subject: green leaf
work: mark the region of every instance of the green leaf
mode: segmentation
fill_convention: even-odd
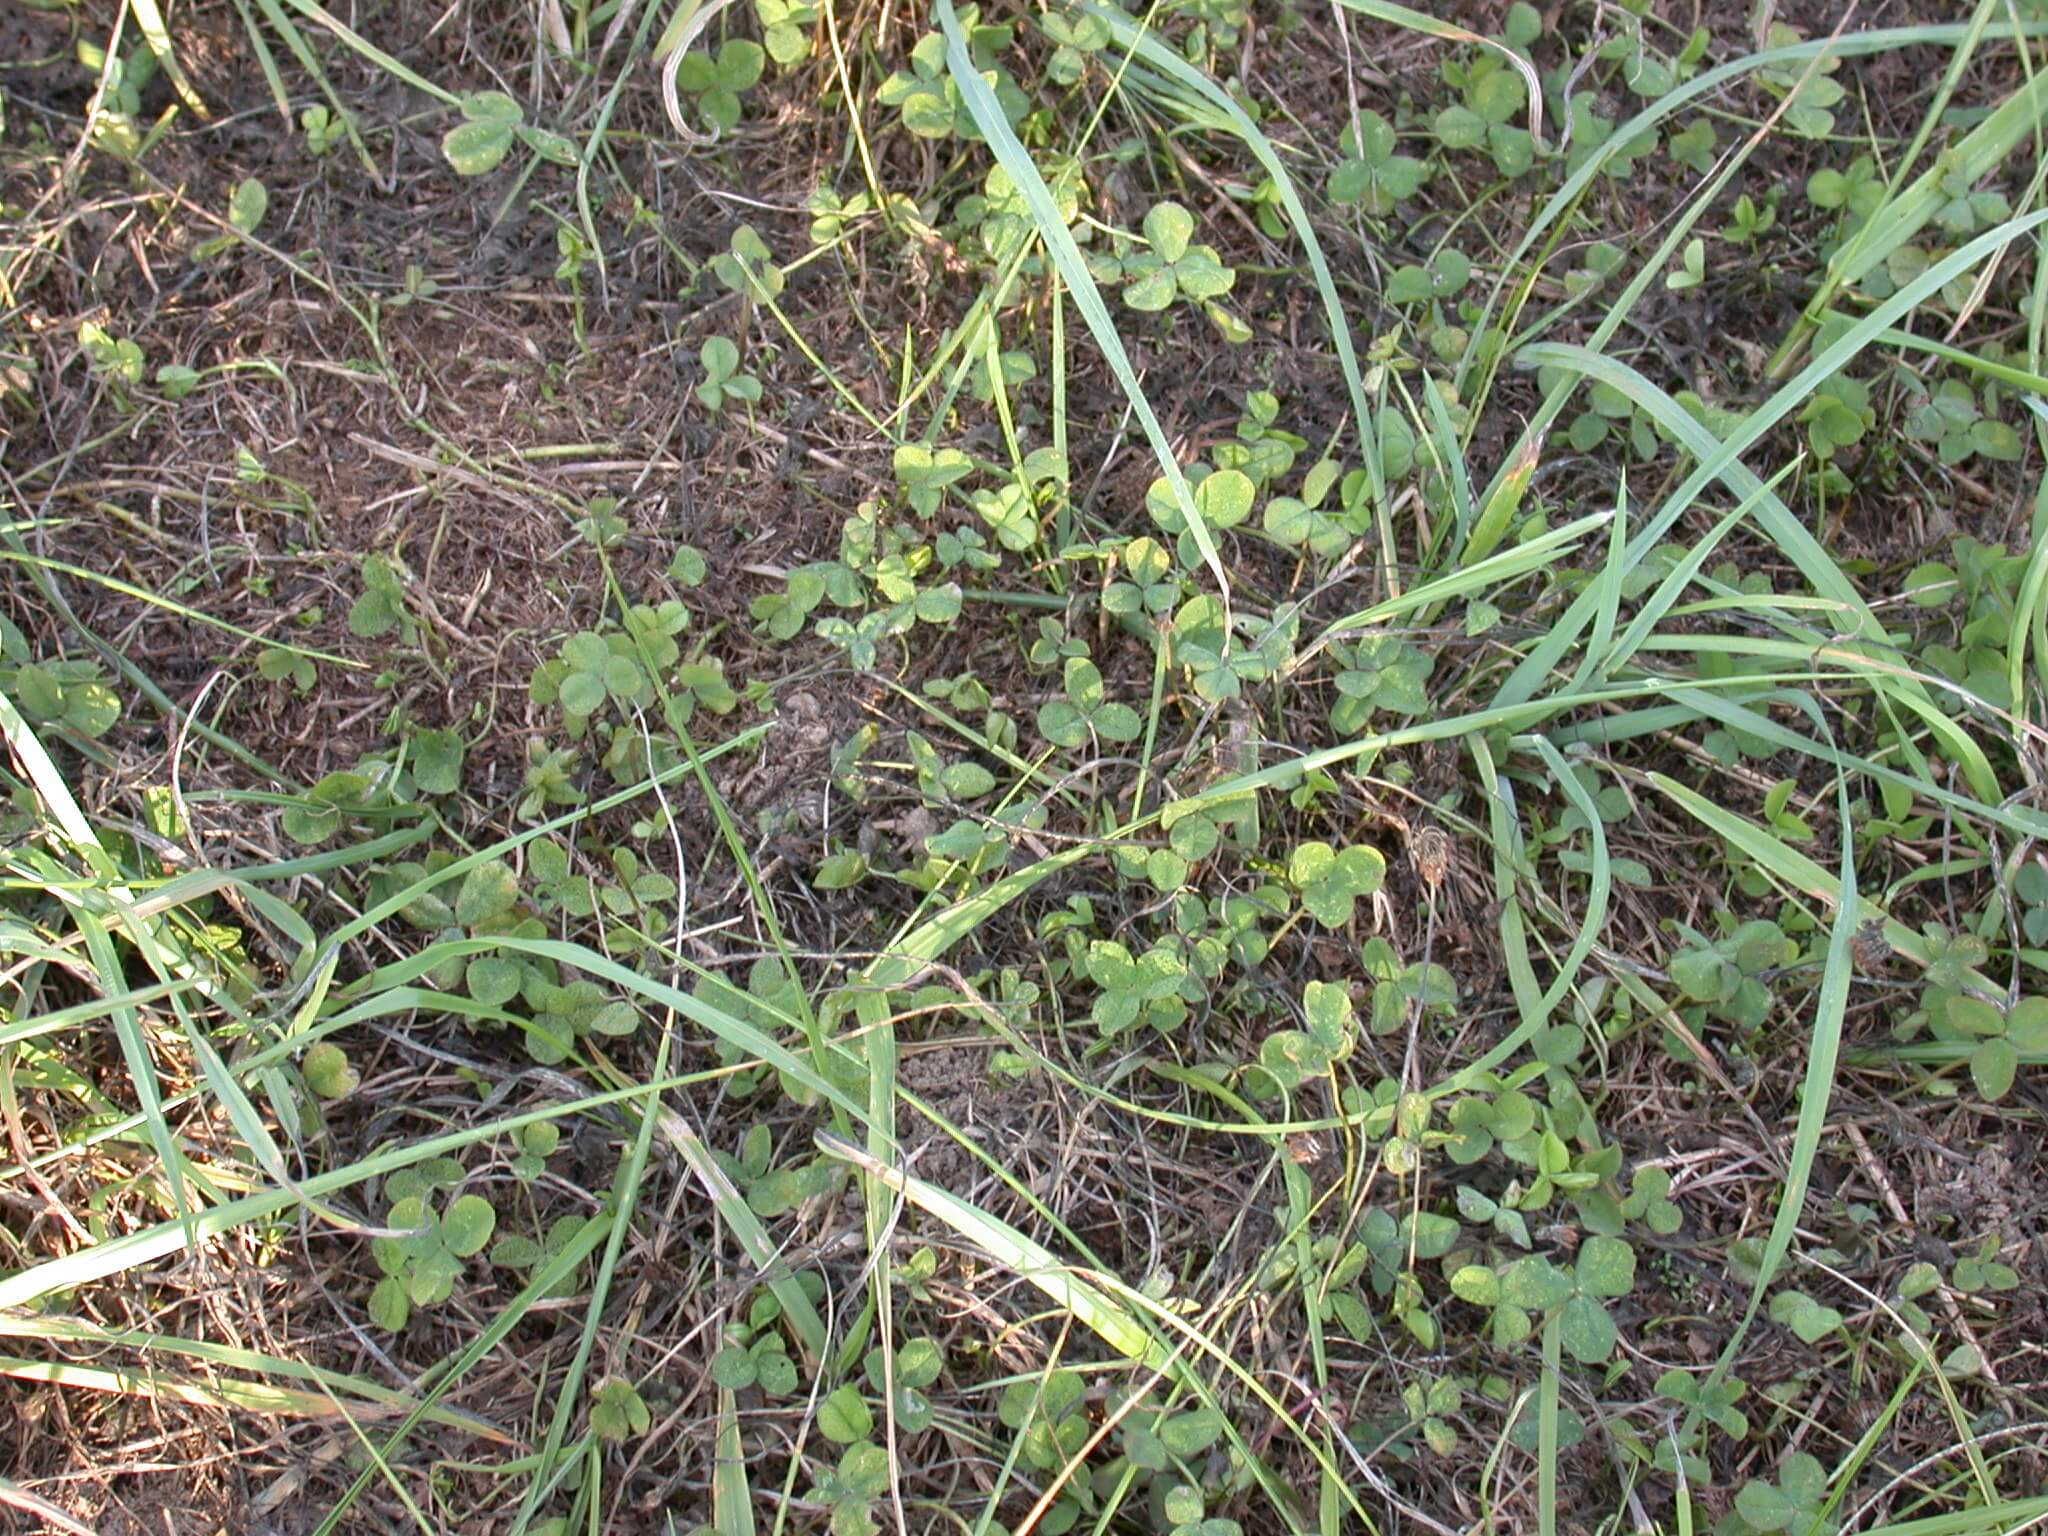
[[[459,1197],[451,1204],[442,1219],[441,1230],[442,1240],[448,1252],[458,1257],[469,1257],[481,1251],[488,1242],[495,1228],[497,1214],[489,1201],[478,1195],[468,1194]]]
[[[1142,312],[1153,313],[1165,310],[1172,302],[1179,289],[1172,269],[1147,258],[1134,258],[1131,266],[1139,274],[1124,290],[1124,300],[1129,307]],[[1142,268],[1137,265],[1140,260],[1147,262]]]
[[[1566,1302],[1559,1316],[1560,1336],[1565,1348],[1576,1360],[1589,1365],[1602,1363],[1610,1357],[1617,1341],[1617,1331],[1612,1319],[1600,1302],[1590,1296],[1576,1295]]]
[[[1230,528],[1243,521],[1251,511],[1257,489],[1250,478],[1238,469],[1223,469],[1210,474],[1194,489],[1193,497],[1197,510],[1212,530]]]
[[[229,197],[228,220],[233,227],[245,234],[253,233],[260,225],[266,213],[269,199],[267,189],[261,181],[251,177],[240,182]]]
[[[358,1084],[359,1078],[341,1047],[322,1041],[308,1049],[301,1063],[301,1071],[308,1087],[321,1099],[331,1101],[346,1097]]]
[[[471,870],[463,879],[455,905],[456,921],[463,926],[472,928],[495,919],[511,909],[518,900],[518,883],[516,873],[502,860],[493,859]]]
[[[1738,977],[1726,959],[1715,950],[1694,948],[1683,951],[1671,958],[1668,973],[1690,1000],[1698,1002],[1722,1002],[1729,996]]]
[[[1036,718],[1038,730],[1045,739],[1056,746],[1072,749],[1084,746],[1089,741],[1089,721],[1073,704],[1064,698],[1050,701],[1039,709]]]
[[[461,1262],[445,1249],[439,1249],[415,1262],[406,1278],[408,1298],[415,1307],[430,1307],[439,1305],[451,1296],[461,1273]]]
[[[866,1402],[852,1384],[843,1384],[825,1398],[818,1409],[818,1426],[821,1433],[836,1443],[848,1444],[866,1439],[873,1429],[873,1415]]]
[[[707,339],[700,349],[700,361],[710,379],[714,381],[722,381],[732,376],[739,367],[740,360],[737,345],[724,335],[716,335]]]
[[[1842,1327],[1844,1321],[1841,1313],[1835,1308],[1819,1303],[1803,1292],[1788,1290],[1772,1296],[1769,1313],[1773,1321],[1787,1327],[1804,1343],[1814,1344]]]
[[[939,1378],[944,1362],[944,1355],[938,1344],[930,1338],[908,1340],[899,1350],[896,1362],[896,1382],[899,1387],[922,1388],[929,1386]]]
[[[940,776],[940,783],[947,794],[957,800],[970,801],[983,797],[994,789],[996,781],[992,772],[978,763],[964,761],[949,765]]]
[[[1167,201],[1155,205],[1145,216],[1143,228],[1146,239],[1160,259],[1169,264],[1177,262],[1187,251],[1194,232],[1193,217],[1178,203]]]
[[[593,1391],[590,1412],[590,1428],[603,1440],[620,1442],[632,1436],[645,1434],[652,1425],[651,1412],[631,1382],[615,1376],[600,1383]]]
[[[2031,1052],[2048,1052],[2048,996],[2029,996],[2021,999],[2006,1016],[2005,1037],[2017,1050]]]
[[[855,850],[843,850],[829,856],[821,861],[812,883],[816,889],[829,891],[849,888],[866,876],[868,865],[862,855]]]
[[[1185,1459],[1201,1454],[1220,1438],[1226,1426],[1222,1416],[1214,1410],[1204,1408],[1174,1415],[1166,1419],[1157,1430],[1161,1442],[1172,1455]]]
[[[1461,1300],[1478,1306],[1495,1306],[1502,1300],[1502,1285],[1495,1271],[1484,1265],[1470,1264],[1461,1267],[1450,1276],[1449,1283],[1453,1294]]]
[[[520,964],[502,957],[485,955],[473,958],[466,968],[464,981],[467,992],[476,1001],[490,1007],[500,1007],[519,994],[525,973]]]
[[[632,1004],[624,1001],[612,1001],[590,1013],[587,1025],[588,1031],[616,1038],[628,1037],[638,1029],[641,1017]]]
[[[1347,986],[1311,980],[1304,987],[1303,1006],[1310,1033],[1323,1045],[1334,1052],[1351,1045],[1355,1028],[1353,1003]]]
[[[1619,1238],[1594,1236],[1586,1239],[1578,1255],[1576,1273],[1581,1289],[1592,1296],[1619,1297],[1628,1294],[1634,1286],[1636,1260],[1631,1246]]]
[[[494,120],[465,122],[449,130],[442,139],[443,156],[459,175],[474,176],[486,174],[502,163],[513,143],[513,123]]]
[[[369,1297],[367,1309],[371,1320],[381,1329],[394,1333],[403,1330],[410,1316],[411,1305],[404,1279],[396,1275],[387,1275],[374,1286]]]
[[[1776,1486],[1759,1479],[1752,1479],[1739,1490],[1735,1499],[1735,1509],[1745,1522],[1756,1531],[1766,1533],[1786,1529],[1801,1512],[1793,1500]]]
[[[602,708],[608,695],[604,679],[600,674],[579,671],[571,673],[562,679],[559,691],[560,702],[567,713],[576,716],[589,716]]]
[[[757,1378],[755,1357],[745,1346],[728,1344],[713,1356],[709,1366],[709,1373],[714,1383],[727,1390],[738,1391],[753,1385]]]
[[[449,729],[425,729],[416,732],[412,740],[413,775],[416,784],[425,793],[437,795],[454,793],[459,786],[465,746],[461,737]]]
[[[1522,1308],[1533,1313],[1545,1312],[1565,1301],[1572,1293],[1572,1281],[1540,1255],[1530,1255],[1513,1261],[1500,1272],[1502,1303]]]
[[[391,594],[381,589],[371,589],[364,592],[352,603],[347,620],[351,633],[359,638],[369,639],[381,637],[400,623],[401,610]]]
[[[755,1356],[758,1384],[764,1393],[776,1396],[788,1395],[795,1390],[798,1379],[796,1364],[787,1353],[780,1349],[767,1351],[756,1349]]]
[[[517,101],[506,93],[494,89],[465,93],[457,104],[466,119],[474,122],[517,123],[523,120],[523,109]]]
[[[1452,105],[1439,112],[1435,120],[1435,132],[1447,149],[1464,150],[1478,147],[1486,141],[1488,123],[1478,113],[1463,105]]]
[[[691,545],[685,544],[677,547],[668,564],[665,573],[669,578],[686,587],[696,587],[702,583],[707,573],[707,564],[702,551]]]
[[[1988,1100],[1995,1102],[2003,1099],[2013,1086],[2019,1063],[2018,1055],[2012,1043],[2004,1036],[1984,1040],[1972,1053],[1969,1060],[1969,1069],[1979,1092]]]
[[[1098,734],[1106,741],[1119,743],[1134,741],[1142,734],[1142,720],[1133,708],[1119,702],[1110,702],[1101,706],[1093,715],[1093,723]]]

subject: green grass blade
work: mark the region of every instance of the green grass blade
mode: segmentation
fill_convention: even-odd
[[[936,15],[947,38],[946,65],[963,101],[996,158],[1026,202],[1040,238],[1144,430],[1164,478],[1228,610],[1230,583],[1212,536],[1194,500],[1164,430],[1145,395],[1110,312],[1034,161],[1010,128],[985,81],[973,67],[951,0],[937,0]]]

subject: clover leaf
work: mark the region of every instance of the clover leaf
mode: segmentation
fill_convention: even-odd
[[[739,371],[741,358],[738,349],[730,339],[721,335],[708,338],[700,348],[700,360],[705,372],[705,380],[696,387],[697,398],[713,413],[721,413],[728,398],[751,404],[761,399],[761,384],[755,376]]]
[[[1111,614],[1157,616],[1170,610],[1182,595],[1182,585],[1173,573],[1173,562],[1164,547],[1151,537],[1139,536],[1124,546],[1116,557],[1127,579],[1111,582],[1104,591],[1102,602],[1104,609]]]
[[[964,453],[954,448],[934,449],[924,444],[908,443],[895,449],[891,463],[897,480],[904,489],[910,505],[920,516],[929,518],[937,513],[944,501],[947,488],[972,472],[972,463]]]
[[[1262,517],[1263,530],[1278,543],[1293,548],[1305,548],[1311,555],[1323,559],[1333,558],[1347,549],[1355,536],[1343,515],[1323,512],[1322,503],[1339,478],[1340,468],[1334,461],[1324,460],[1308,471],[1299,497],[1275,496],[1268,503]]]
[[[974,398],[984,404],[992,404],[995,400],[999,383],[1006,397],[1017,386],[1037,376],[1037,362],[1029,351],[1012,349],[1001,352],[993,369],[986,357],[977,359],[969,376],[969,388]]]
[[[1328,182],[1328,193],[1333,202],[1345,205],[1358,204],[1367,215],[1382,216],[1392,213],[1399,202],[1415,195],[1429,173],[1425,162],[1396,152],[1395,129],[1378,112],[1362,112],[1354,129],[1347,130],[1340,141],[1344,156]]]
[[[813,1484],[812,1497],[832,1510],[828,1526],[836,1536],[865,1536],[876,1529],[869,1511],[874,1501],[887,1493],[890,1483],[890,1463],[888,1453],[871,1441],[863,1440],[847,1447],[836,1466],[820,1471]]]
[[[1123,292],[1126,305],[1142,312],[1164,312],[1179,296],[1198,303],[1220,297],[1234,286],[1235,272],[1223,264],[1213,246],[1191,243],[1195,220],[1181,205],[1170,201],[1156,204],[1145,217],[1142,230],[1149,249],[1125,259],[1123,269],[1128,282]]]
[[[1186,963],[1169,943],[1162,942],[1136,958],[1123,944],[1113,940],[1096,940],[1089,943],[1086,956],[1087,973],[1101,992],[1090,1013],[1105,1037],[1119,1035],[1145,1023],[1164,1033],[1179,1024],[1186,1014],[1186,1004],[1179,994],[1187,973]]]
[[[302,110],[298,118],[305,136],[308,152],[316,158],[326,155],[348,132],[348,121],[345,113],[332,112],[325,104],[315,104]]]
[[[294,842],[310,846],[321,844],[338,833],[346,817],[381,806],[386,800],[369,774],[352,770],[338,770],[322,777],[309,788],[297,803],[287,806],[280,817],[280,829]]]
[[[937,1380],[943,1368],[945,1355],[937,1342],[929,1338],[912,1338],[896,1351],[893,1372],[885,1372],[885,1355],[880,1348],[870,1350],[864,1358],[864,1371],[870,1383],[878,1393],[885,1389],[892,1377],[895,1389],[895,1417],[899,1428],[908,1433],[916,1433],[930,1426],[936,1410],[924,1390]]]
[[[1085,657],[1072,657],[1066,661],[1063,674],[1064,698],[1051,700],[1038,710],[1037,723],[1041,735],[1059,747],[1078,748],[1086,745],[1092,736],[1115,742],[1133,741],[1141,734],[1142,720],[1131,706],[1107,700],[1102,675],[1093,661]]]
[[[1831,76],[1840,68],[1840,57],[1830,57],[1810,67],[1780,65],[1757,70],[1757,79],[1768,89],[1787,98],[1782,117],[1788,129],[1799,137],[1825,138],[1835,128],[1833,109],[1847,97],[1846,89]],[[1766,32],[1765,47],[1774,50],[1798,43],[1802,34],[1784,23],[1772,23]]]
[[[1955,169],[1943,177],[1939,185],[1943,201],[1933,214],[1934,222],[1952,235],[1963,238],[2002,222],[2010,217],[2010,205],[2004,194],[1994,189],[1974,190],[1966,173]]]
[[[653,687],[626,637],[582,630],[563,641],[557,658],[535,671],[530,691],[536,703],[544,704],[559,702],[573,729],[613,700],[630,707],[651,704]]]
[[[383,1276],[373,1289],[369,1303],[370,1317],[389,1333],[403,1329],[413,1308],[435,1306],[451,1297],[464,1260],[480,1252],[489,1241],[496,1224],[496,1212],[487,1199],[474,1194],[459,1196],[443,1211],[436,1212],[425,1192],[396,1198],[386,1213],[385,1226],[405,1232],[403,1236],[374,1239],[371,1252]]]
[[[2015,900],[2019,907],[2021,929],[2029,944],[2036,946],[2048,945],[2048,866],[2030,859],[2014,877],[2013,886]]]
[[[770,303],[779,297],[787,280],[766,243],[751,224],[742,224],[733,231],[727,251],[713,258],[710,264],[714,273],[725,286],[760,303]]]
[[[20,664],[13,668],[0,666],[0,686],[11,690],[25,718],[39,726],[52,726],[88,739],[104,735],[119,720],[120,698],[104,681],[99,663],[88,659],[28,660],[25,640],[19,649]],[[277,652],[292,660],[303,661],[286,652]]]
[[[1388,281],[1386,297],[1390,304],[1408,304],[1453,298],[1469,281],[1472,271],[1471,261],[1454,247],[1445,247],[1431,256],[1426,265],[1405,265],[1396,269]]]
[[[728,132],[737,127],[741,114],[740,94],[755,85],[762,76],[766,55],[761,45],[746,39],[727,39],[714,56],[704,51],[690,51],[678,64],[675,81],[680,92],[695,98],[700,112],[717,130]]]
[[[651,1412],[632,1383],[621,1377],[610,1377],[599,1382],[593,1387],[590,1409],[590,1428],[601,1440],[619,1442],[648,1431],[652,1424]]]
[[[344,1051],[333,1043],[322,1041],[308,1049],[301,1063],[301,1072],[308,1088],[322,1100],[333,1101],[345,1098],[358,1085],[360,1078]]]
[[[1069,15],[1050,11],[1039,20],[1039,28],[1056,46],[1046,65],[1047,75],[1058,85],[1070,86],[1078,81],[1086,66],[1087,59],[1107,46],[1112,36],[1107,24],[1096,17],[1080,14]]]
[[[1430,707],[1425,687],[1434,659],[1398,635],[1370,636],[1337,653],[1345,663],[1335,678],[1338,696],[1329,711],[1332,725],[1341,735],[1356,735],[1365,728],[1374,712],[1382,709],[1405,715],[1423,714]]]
[[[721,1387],[736,1391],[757,1385],[766,1394],[775,1396],[786,1395],[794,1390],[798,1381],[797,1366],[788,1354],[786,1342],[778,1332],[766,1331],[749,1343],[742,1336],[747,1330],[735,1329],[732,1341],[714,1355],[709,1368],[713,1380]]]
[[[1700,1416],[1737,1440],[1747,1438],[1748,1422],[1746,1415],[1734,1406],[1746,1393],[1748,1387],[1739,1378],[1726,1377],[1710,1386],[1704,1386],[1702,1380],[1683,1370],[1674,1368],[1661,1373],[1654,1386],[1655,1392],[1681,1404],[1689,1410],[1697,1409]]]
[[[1599,1364],[1610,1358],[1617,1339],[1617,1329],[1602,1300],[1626,1296],[1634,1287],[1636,1259],[1632,1248],[1619,1238],[1595,1235],[1587,1238],[1579,1251],[1574,1272],[1574,1293],[1564,1304],[1558,1316],[1563,1346],[1583,1364]]]
[[[1826,1536],[1838,1528],[1837,1522],[1820,1520],[1820,1512],[1826,1502],[1828,1477],[1820,1462],[1808,1452],[1794,1451],[1781,1464],[1776,1483],[1751,1478],[1735,1495],[1734,1511],[1752,1532],[1798,1531]]]
[[[763,31],[763,43],[768,54],[778,65],[787,68],[809,57],[812,48],[811,33],[818,18],[818,7],[814,0],[756,0],[755,11]]]
[[[1281,1030],[1267,1037],[1260,1049],[1260,1064],[1282,1090],[1292,1092],[1304,1082],[1325,1075],[1333,1064],[1349,1054],[1357,1036],[1352,1003],[1347,987],[1310,980],[1305,986],[1302,1001],[1306,1030]]]
[[[898,108],[904,127],[918,138],[940,139],[955,135],[976,142],[983,137],[946,65],[946,38],[936,31],[923,36],[910,52],[910,69],[893,72],[876,93],[877,103]],[[1002,25],[980,25],[976,6],[961,7],[958,22],[967,39],[970,62],[988,86],[1005,121],[1013,126],[1029,112],[1029,101],[1010,74],[996,63],[996,54],[1011,44],[1014,29]]]
[[[348,617],[349,630],[358,638],[374,639],[398,627],[407,643],[411,642],[412,622],[406,608],[399,574],[392,562],[372,552],[362,558],[359,572],[365,589],[352,605]]]
[[[1786,1290],[1773,1295],[1770,1305],[1771,1320],[1788,1328],[1804,1343],[1814,1344],[1843,1326],[1844,1318],[1839,1310],[1821,1303],[1802,1291]]]
[[[1883,204],[1886,190],[1884,182],[1870,156],[1857,156],[1844,171],[1826,167],[1809,176],[1804,188],[1807,199],[1816,207],[1827,211],[1846,210],[1854,217],[1865,218]]]
[[[1092,1427],[1085,1409],[1086,1384],[1078,1372],[1060,1367],[1040,1377],[1030,1377],[1012,1382],[999,1397],[997,1408],[999,1421],[1018,1434],[1020,1456],[1026,1465],[1042,1470],[1053,1470],[1064,1464],[1088,1439]]]
[[[1249,516],[1255,503],[1257,488],[1250,476],[1236,468],[1221,468],[1190,476],[1190,499],[1211,534],[1237,526]],[[1201,559],[1179,501],[1164,477],[1153,480],[1146,494],[1146,509],[1156,526],[1175,535],[1182,564],[1192,569]]]
[[[1977,455],[2008,462],[2019,458],[2023,449],[2019,434],[2008,424],[1982,412],[1969,384],[1953,378],[1944,381],[1908,415],[1907,434],[1915,440],[1934,443],[1939,461],[1945,465],[1958,465]]]
[[[2022,1052],[2037,1053],[2048,1050],[2048,997],[2023,997],[2008,1010],[1991,1001],[1967,993],[1937,989],[1927,998],[1929,1013],[1937,1017],[1938,1032],[1945,1038],[1975,1042],[1968,1054],[1969,1071],[1980,1093],[1991,1102],[2002,1100],[2014,1084]]]
[[[1288,864],[1288,880],[1300,893],[1304,909],[1324,928],[1342,928],[1351,920],[1355,900],[1379,892],[1387,871],[1383,854],[1368,845],[1353,845],[1336,852],[1325,842],[1311,841],[1296,846]]]
[[[469,92],[457,103],[465,121],[445,133],[442,143],[443,155],[456,173],[467,176],[482,175],[496,168],[509,152],[516,129],[523,123],[523,109],[517,101],[499,90]]]
[[[970,760],[945,764],[936,749],[927,738],[914,731],[906,734],[906,741],[917,777],[920,792],[929,802],[972,801],[989,794],[995,786],[994,776],[987,768]]]
[[[1437,135],[1446,148],[1457,150],[1485,148],[1491,152],[1497,170],[1505,177],[1518,177],[1533,167],[1535,143],[1527,130],[1513,126],[1527,99],[1526,87],[1519,73],[1494,55],[1486,54],[1463,67],[1463,101],[1439,111],[1434,122]]]
[[[1668,1197],[1671,1184],[1670,1174],[1662,1168],[1644,1167],[1635,1174],[1628,1198],[1621,1203],[1621,1213],[1626,1220],[1643,1220],[1652,1232],[1661,1236],[1670,1236],[1678,1231],[1684,1221],[1680,1209]]]

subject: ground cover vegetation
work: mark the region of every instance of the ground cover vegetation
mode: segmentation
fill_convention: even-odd
[[[9,1403],[0,1520],[29,1530],[625,1532],[1568,1532],[1973,1536],[2048,1519],[2048,983],[2047,6],[1480,0],[1416,11],[1382,0],[592,2],[36,1],[0,15],[0,1131],[0,1371]]]

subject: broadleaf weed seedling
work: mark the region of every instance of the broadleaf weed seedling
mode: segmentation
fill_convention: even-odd
[[[1235,285],[1235,271],[1223,264],[1213,245],[1193,243],[1194,221],[1186,209],[1171,201],[1157,204],[1144,216],[1143,237],[1147,248],[1114,263],[1106,257],[1101,263],[1098,280],[1115,281],[1121,276],[1125,305],[1140,312],[1159,313],[1181,300],[1198,304],[1221,297]]]
[[[762,31],[763,45],[768,56],[782,69],[790,69],[812,57],[818,13],[817,0],[754,0],[755,9]]]
[[[938,140],[954,137],[978,143],[982,136],[945,64],[946,40],[940,31],[926,33],[909,52],[909,68],[892,73],[875,93],[878,105],[896,108],[905,129],[919,138]],[[959,8],[959,22],[973,66],[989,82],[1003,119],[1014,128],[1030,109],[1030,101],[997,57],[1015,41],[1013,26],[980,23],[978,6],[967,5]]]
[[[1365,214],[1379,218],[1393,213],[1400,203],[1417,195],[1430,173],[1425,161],[1398,152],[1395,129],[1381,114],[1369,110],[1361,113],[1357,123],[1346,129],[1340,143],[1341,161],[1330,177],[1327,189],[1329,199],[1340,205],[1357,204]]]
[[[678,91],[693,99],[701,116],[716,132],[729,133],[739,126],[742,110],[741,96],[761,80],[767,57],[762,45],[747,39],[730,38],[721,43],[715,55],[702,49],[688,52],[677,66],[676,81]]]
[[[394,1175],[386,1181],[386,1226],[409,1233],[403,1237],[374,1239],[371,1251],[383,1276],[372,1290],[368,1306],[372,1320],[389,1333],[403,1330],[414,1309],[436,1306],[452,1297],[466,1260],[484,1250],[495,1228],[498,1214],[488,1200],[476,1194],[462,1194],[440,1209],[434,1203],[434,1191],[462,1178],[459,1164],[450,1170],[442,1160]]]
[[[741,359],[737,346],[727,337],[715,336],[705,340],[700,349],[700,360],[705,376],[695,389],[698,400],[714,414],[722,413],[728,400],[737,400],[750,406],[761,399],[761,385],[758,377],[740,370]]]

